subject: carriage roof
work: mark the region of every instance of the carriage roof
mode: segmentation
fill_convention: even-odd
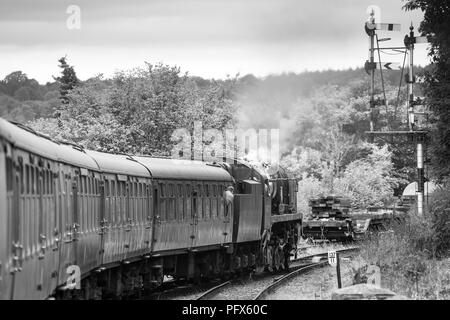
[[[0,118],[0,136],[19,148],[47,158],[80,167],[107,173],[130,175],[145,177],[180,180],[194,180],[227,181],[232,183],[233,179],[229,173],[220,166],[206,163],[207,162],[175,159],[154,158],[142,156],[130,156],[118,154],[113,154],[100,152],[84,149],[82,147],[52,140],[51,138],[37,132],[28,127],[18,124],[12,123],[4,119]]]
[[[38,133],[27,127],[19,124],[12,123],[4,119],[0,118],[0,137],[2,137],[18,148],[52,160],[58,161],[89,169],[98,170],[98,167],[95,161],[80,149],[76,149],[71,145],[56,142],[50,138],[42,134]]]
[[[226,181],[232,182],[233,179],[229,173],[220,166],[214,165],[199,161],[172,159],[155,158],[137,156],[132,157],[144,165],[150,170],[152,177],[165,179],[186,180],[203,180]]]
[[[131,157],[126,155],[116,154],[112,154],[100,152],[89,150],[85,150],[86,153],[94,159],[97,163],[101,171],[106,173],[110,173],[128,175],[144,177],[150,177],[149,171],[142,165],[137,162]]]

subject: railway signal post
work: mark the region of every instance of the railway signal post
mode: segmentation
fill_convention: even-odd
[[[423,115],[428,115],[424,112],[415,112],[414,107],[424,104],[421,99],[415,99],[414,94],[414,84],[416,80],[414,73],[414,45],[417,43],[428,43],[427,37],[415,37],[413,27],[411,24],[409,35],[407,34],[404,39],[404,47],[394,47],[380,48],[378,44],[386,39],[379,40],[375,30],[394,31],[400,31],[400,25],[396,24],[380,23],[375,23],[374,14],[372,10],[369,20],[365,25],[365,30],[370,40],[369,59],[365,64],[365,71],[371,75],[370,100],[370,131],[365,133],[368,133],[371,141],[377,136],[389,136],[393,139],[394,136],[409,136],[416,144],[417,166],[417,211],[419,215],[423,215],[424,211],[424,153],[426,137],[428,132],[418,126],[416,116]],[[379,105],[387,105],[386,99],[375,99],[375,72],[377,68],[377,64],[374,60],[374,52],[378,50],[378,58],[381,50],[398,50],[404,49],[409,55],[407,82],[408,95],[407,104],[407,122],[408,130],[398,131],[375,131],[375,107]],[[381,73],[382,85],[383,83],[383,77],[382,73],[383,67],[386,69],[392,69],[393,63],[383,63],[380,58],[378,67]],[[375,49],[375,39],[378,43]],[[383,84],[383,92],[386,97]]]

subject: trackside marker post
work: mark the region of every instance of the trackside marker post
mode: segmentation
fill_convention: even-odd
[[[335,251],[329,251],[328,254],[328,262],[331,266],[336,267],[337,278],[338,286],[339,290],[342,286],[341,281],[340,262],[339,253]]]

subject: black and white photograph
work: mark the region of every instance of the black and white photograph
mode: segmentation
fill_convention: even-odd
[[[332,301],[338,309],[343,300],[450,300],[450,0],[189,0],[0,0],[0,300],[71,300],[146,300],[144,308],[154,308],[181,319],[236,318],[276,319],[281,308],[293,313],[302,304]]]

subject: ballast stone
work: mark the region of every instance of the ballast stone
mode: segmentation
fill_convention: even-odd
[[[370,284],[358,284],[351,286],[334,290],[331,298],[333,300],[404,300],[408,298],[400,296],[388,289],[383,288]]]

